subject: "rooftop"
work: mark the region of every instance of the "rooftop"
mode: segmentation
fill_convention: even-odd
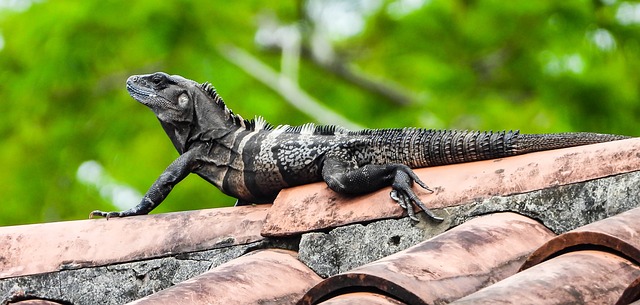
[[[445,218],[444,223],[435,223],[425,217],[418,223],[411,221],[389,197],[389,189],[358,197],[339,196],[320,183],[283,190],[273,204],[148,215],[108,220],[100,219],[6,227],[0,227],[0,243],[7,245],[0,252],[0,300],[5,304],[210,304],[509,304],[627,304],[640,301],[640,193],[640,139],[626,140],[530,154],[502,159],[420,169],[415,171],[435,192],[416,191],[426,205]]]

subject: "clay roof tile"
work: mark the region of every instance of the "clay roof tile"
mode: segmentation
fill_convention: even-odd
[[[538,222],[515,213],[497,213],[474,219],[422,243],[377,261],[327,279],[310,290],[298,304],[315,304],[328,295],[332,295],[344,289],[351,291],[369,291],[373,289],[384,292],[389,295],[408,304],[428,304],[448,302],[460,298],[494,282],[514,274],[528,255],[535,249],[555,235]]]
[[[223,208],[184,212],[148,215],[119,219],[86,220],[4,227],[0,227],[0,266],[0,278],[11,277],[133,261],[161,256],[173,253],[196,251],[252,242],[263,239],[260,233],[264,219],[270,205]]]
[[[400,301],[384,295],[374,293],[366,292],[357,292],[353,293],[342,294],[317,304],[322,305],[405,305],[406,303]]]
[[[543,245],[532,254],[522,266],[522,270],[526,269],[559,254],[578,249],[593,248],[601,249],[618,253],[630,259],[635,263],[640,265],[640,220],[640,208],[636,208],[617,215],[592,223],[563,234],[549,241]]]
[[[640,276],[640,267],[619,256],[601,251],[583,250],[564,254],[530,268],[468,296],[451,303],[452,305],[475,304],[614,304],[619,298],[627,284]]]
[[[292,304],[297,300],[310,288],[322,279],[298,260],[295,252],[286,250],[258,250],[219,266],[205,273],[166,289],[131,303],[136,305],[149,304],[159,305],[164,304],[224,304],[228,305],[253,304]]]

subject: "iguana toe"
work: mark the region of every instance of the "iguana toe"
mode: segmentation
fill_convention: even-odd
[[[415,212],[413,211],[413,207],[411,203],[406,196],[405,196],[394,189],[390,192],[390,196],[402,209],[406,210],[409,217],[414,221],[419,221],[419,219],[415,216]]]
[[[435,215],[430,211],[413,191],[411,187],[413,181],[426,188],[426,185],[419,180],[416,180],[417,176],[411,170],[407,171],[399,170],[396,173],[392,186],[393,190],[391,196],[394,200],[407,210],[408,213],[411,218],[417,221],[417,217],[411,217],[413,213],[412,203],[416,204],[423,211],[432,219],[438,222],[442,222],[444,219]],[[400,204],[400,200],[404,203]],[[402,205],[406,205],[406,207]]]
[[[98,210],[97,210],[90,212],[89,218],[93,218],[95,216],[103,217],[107,219],[107,220],[112,217],[121,217],[122,212],[106,212]]]

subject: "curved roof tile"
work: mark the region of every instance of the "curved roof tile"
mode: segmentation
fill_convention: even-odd
[[[410,248],[374,262],[341,274],[329,278],[312,288],[300,301],[298,305],[315,304],[327,296],[334,294],[345,288],[351,291],[381,291],[408,304],[427,304],[448,302],[457,299],[499,280],[514,274],[527,256],[536,248],[555,235],[541,224],[529,218],[513,213],[496,213],[471,220],[444,233]]]
[[[322,279],[298,260],[295,252],[287,250],[258,250],[219,266],[205,273],[129,304],[152,304],[156,305],[167,304],[224,304],[228,305],[253,304],[273,305],[286,304],[291,304],[301,297],[306,291]]]
[[[640,208],[636,208],[617,215],[595,222],[560,235],[550,240],[539,248],[526,260],[520,270],[524,270],[560,254],[579,249],[597,248],[618,253],[630,259],[636,264],[640,265],[640,220]]]
[[[0,251],[0,278],[10,277],[118,263],[158,257],[173,253],[196,251],[247,243],[263,239],[260,232],[265,217],[270,205],[223,208],[162,214],[146,215],[120,219],[98,219],[4,227],[0,227],[0,244],[4,245]]]
[[[627,284],[631,282],[640,275],[640,267],[619,256],[601,251],[586,250],[572,252],[564,254],[534,266],[477,292],[451,303],[452,305],[473,304],[486,305],[503,304],[614,304],[619,298]]]
[[[339,295],[322,302],[318,305],[405,305],[406,303],[397,300],[387,296],[379,294],[367,292],[354,292],[356,293],[351,293]]]

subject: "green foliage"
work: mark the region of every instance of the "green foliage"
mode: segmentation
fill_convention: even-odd
[[[127,96],[123,83],[129,75],[162,71],[213,83],[232,109],[248,118],[258,114],[275,124],[301,124],[312,120],[219,53],[220,47],[229,44],[243,48],[273,68],[279,70],[280,52],[257,46],[254,39],[263,16],[274,16],[282,22],[310,29],[317,27],[305,12],[305,1],[272,2],[256,1],[57,1],[38,2],[24,12],[1,11],[0,29],[5,45],[0,51],[0,99],[4,107],[0,115],[0,134],[4,142],[0,151],[0,195],[0,225],[86,218],[93,209],[115,209],[96,187],[81,183],[76,177],[77,168],[87,160],[97,160],[114,179],[143,193],[177,154],[150,111]],[[563,1],[431,0],[414,10],[398,11],[399,4],[410,1],[385,1],[364,15],[364,31],[354,36],[340,37],[330,41],[348,69],[398,84],[409,96],[417,96],[413,104],[401,106],[380,95],[352,83],[304,57],[300,63],[299,86],[334,110],[359,124],[373,128],[411,126],[439,128],[518,129],[528,132],[590,131],[636,135],[635,126],[640,110],[640,22],[620,22],[620,7],[637,4],[613,1]],[[232,205],[233,201],[195,175],[181,183],[155,212],[170,211]]]

